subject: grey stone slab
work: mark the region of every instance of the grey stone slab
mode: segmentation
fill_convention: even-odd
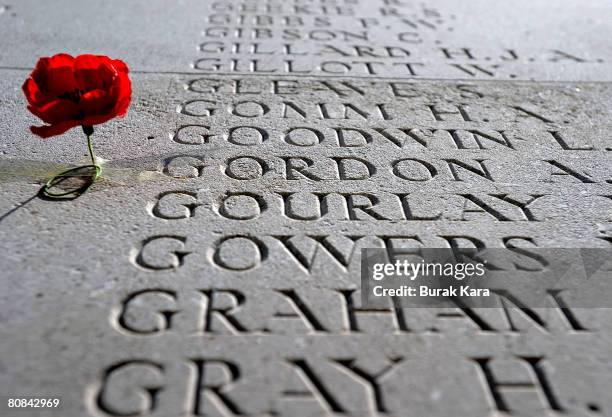
[[[44,141],[31,137],[26,127],[35,120],[27,114],[18,87],[25,71],[4,71],[2,129],[2,262],[5,290],[2,294],[2,393],[62,396],[64,416],[113,415],[135,412],[155,416],[204,415],[238,412],[248,415],[322,415],[362,415],[385,411],[390,415],[486,415],[504,407],[524,415],[559,409],[571,415],[591,415],[593,409],[608,410],[610,310],[594,309],[538,309],[527,315],[517,310],[483,309],[469,313],[455,308],[350,313],[359,303],[358,247],[448,246],[451,240],[465,244],[478,240],[493,248],[514,243],[528,247],[608,247],[610,235],[609,160],[610,86],[602,83],[478,83],[450,82],[328,81],[294,78],[248,77],[237,87],[233,78],[178,75],[134,75],[134,102],[128,117],[95,130],[97,154],[106,160],[103,178],[81,199],[58,203],[32,198],[48,174],[86,159],[84,140],[78,131]],[[483,366],[494,382],[525,383],[523,390],[500,386],[502,403],[495,403]],[[494,195],[508,195],[522,202],[543,194],[530,208],[532,217]],[[288,158],[311,158],[314,164],[303,179],[299,169],[287,172]],[[377,374],[390,365],[392,370],[373,389],[354,370]],[[440,219],[408,219],[394,194],[408,193],[413,215]],[[356,207],[366,198],[379,198],[374,214],[347,208],[349,198]],[[320,219],[302,219],[317,216],[315,193],[325,193],[328,213]],[[483,160],[492,180],[448,162],[453,161],[482,169],[475,160]],[[223,390],[226,405],[205,387],[228,384]],[[483,213],[466,195],[479,199],[495,209]],[[357,160],[366,161],[377,171],[369,179]],[[152,406],[146,389],[158,389]],[[435,176],[425,179],[428,164],[434,167]],[[348,158],[339,171],[334,158]],[[549,398],[542,393],[541,383],[550,388]],[[261,177],[256,157],[267,171]],[[58,415],[37,410],[30,415]]]
[[[24,0],[5,6],[1,15],[0,33],[3,43],[0,65],[6,67],[32,67],[37,57],[64,51],[75,54],[89,52],[103,53],[124,58],[134,70],[159,72],[260,73],[335,76],[471,79],[581,80],[610,81],[612,50],[609,42],[612,7],[608,1],[544,1],[492,2],[484,0],[461,2],[439,0],[425,3],[402,1],[267,2],[213,2],[123,1],[87,2],[66,0],[51,2]]]
[[[603,308],[471,309],[451,308],[360,310],[359,249],[365,247],[447,246],[606,248],[612,243],[610,137],[612,115],[608,31],[609,2],[449,2],[335,2],[245,2],[36,2],[23,0],[0,8],[0,138],[0,277],[0,398],[34,396],[61,397],[61,410],[0,410],[0,415],[65,416],[320,416],[367,416],[610,415],[611,311]],[[36,57],[60,51],[105,53],[126,60],[132,69],[133,101],[128,117],[95,128],[94,141],[98,157],[104,159],[103,177],[81,198],[64,202],[44,201],[35,195],[46,178],[63,169],[87,161],[84,135],[77,129],[47,141],[33,137],[27,127],[38,122],[26,110],[20,87]],[[384,74],[321,72],[323,61],[329,70],[370,58],[341,55],[400,46],[393,36],[406,31],[410,56],[430,72],[414,75],[399,70],[406,57],[373,57],[384,62]],[[197,45],[219,41],[220,27],[242,28],[241,36],[274,33],[252,52],[203,52]],[[220,71],[198,70],[191,65],[200,58],[219,59]],[[360,18],[374,19],[365,40],[346,33],[359,31]],[[314,71],[287,74],[287,59]],[[445,56],[443,49],[469,48],[469,54]],[[397,9],[402,16],[381,17],[381,7]],[[242,38],[222,41],[247,45],[258,40]],[[253,58],[266,67],[249,67]],[[241,60],[233,73],[231,59]]]

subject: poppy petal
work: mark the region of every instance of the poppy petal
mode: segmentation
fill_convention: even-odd
[[[83,126],[84,125],[89,125],[91,126],[101,124],[106,122],[112,119],[117,116],[116,115],[112,113],[108,113],[110,114],[102,115],[94,115],[85,117],[82,121]]]
[[[68,93],[72,92],[78,89],[78,85],[74,76],[72,68],[64,66],[62,67],[56,67],[48,69],[47,76],[46,85],[43,87],[49,96],[56,98],[61,97]]]
[[[31,132],[40,137],[44,139],[65,133],[68,130],[72,128],[81,124],[79,121],[73,120],[63,122],[61,123],[52,125],[36,126],[31,126],[30,128]]]
[[[40,106],[44,104],[50,100],[46,95],[42,93],[39,87],[36,83],[33,78],[28,78],[22,86],[22,90],[24,94],[30,105]]]
[[[71,119],[79,119],[82,114],[77,103],[69,100],[60,99],[48,103],[41,107],[28,106],[28,109],[34,114],[40,118],[43,122],[51,124],[59,123]]]
[[[112,60],[106,56],[102,56],[87,54],[76,56],[73,67],[75,71],[82,70],[93,70],[97,69],[101,65],[107,65],[112,66]]]
[[[126,64],[121,60],[115,59],[117,60],[112,60],[112,64],[115,69],[119,72],[122,72],[126,74],[130,71],[129,70]]]
[[[111,110],[113,105],[112,98],[106,91],[99,89],[95,89],[97,90],[90,91],[84,94],[81,98],[79,105],[85,116],[92,115],[100,114],[104,114]]]
[[[117,75],[118,71],[114,68],[112,60],[105,56],[87,55],[81,55],[76,58],[74,66],[75,77],[81,90],[85,91],[89,91],[102,88],[109,88],[113,80]]]
[[[72,66],[75,60],[73,56],[66,53],[58,53],[49,58],[45,58],[49,61],[46,61],[53,66]]]
[[[41,81],[46,81],[47,72],[53,68],[63,67],[67,67],[71,68],[74,62],[74,58],[70,55],[64,53],[60,53],[55,55],[51,57],[43,57],[38,60],[34,70],[32,74],[32,78],[40,85],[42,85]]]
[[[126,74],[121,74],[119,76],[113,92],[117,94],[116,105],[115,103],[114,111],[119,117],[123,117],[126,113],[129,107],[132,92],[131,87],[131,82]]]
[[[41,58],[38,62],[35,69],[31,75],[41,89],[49,96],[55,98],[60,96],[67,92],[73,91],[77,88],[77,84],[73,74],[72,66],[75,61],[73,57],[67,54],[58,54],[48,58]]]

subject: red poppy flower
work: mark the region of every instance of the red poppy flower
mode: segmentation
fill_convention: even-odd
[[[63,53],[52,56],[40,58],[30,76],[25,82],[22,89],[29,103],[28,110],[48,125],[31,127],[31,132],[43,138],[61,134],[71,128],[79,125],[88,127],[105,122],[115,117],[122,117],[126,114],[131,98],[131,83],[128,76],[128,67],[120,60],[113,60],[106,56],[82,55],[75,57]]]

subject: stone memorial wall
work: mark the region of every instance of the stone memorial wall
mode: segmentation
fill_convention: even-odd
[[[0,261],[3,289],[0,293],[0,396],[61,398],[61,409],[4,410],[2,415],[63,416],[483,416],[504,415],[601,416],[610,414],[612,313],[608,309],[567,307],[562,296],[550,298],[551,308],[525,308],[518,299],[499,297],[499,308],[402,308],[392,302],[382,310],[360,306],[360,251],[364,248],[505,248],[527,252],[535,248],[609,248],[612,243],[612,116],[612,44],[608,43],[612,5],[605,1],[518,2],[373,0],[48,2],[28,0],[0,6],[0,135]],[[102,178],[84,195],[73,201],[45,201],[36,196],[44,180],[61,169],[87,160],[85,144],[80,131],[42,141],[28,132],[35,119],[27,113],[20,87],[37,58],[62,51],[104,53],[129,63],[134,93],[129,116],[96,128],[94,141],[98,156],[105,160]]]

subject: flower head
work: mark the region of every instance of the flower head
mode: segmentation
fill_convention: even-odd
[[[91,126],[103,123],[115,117],[123,117],[127,112],[131,98],[131,85],[126,64],[122,61],[99,55],[81,55],[74,57],[65,53],[61,53],[50,57],[39,58],[35,68],[23,85],[22,89],[28,101],[28,110],[47,124],[42,126],[31,126],[31,131],[42,138],[46,138],[63,133],[75,126]]]

